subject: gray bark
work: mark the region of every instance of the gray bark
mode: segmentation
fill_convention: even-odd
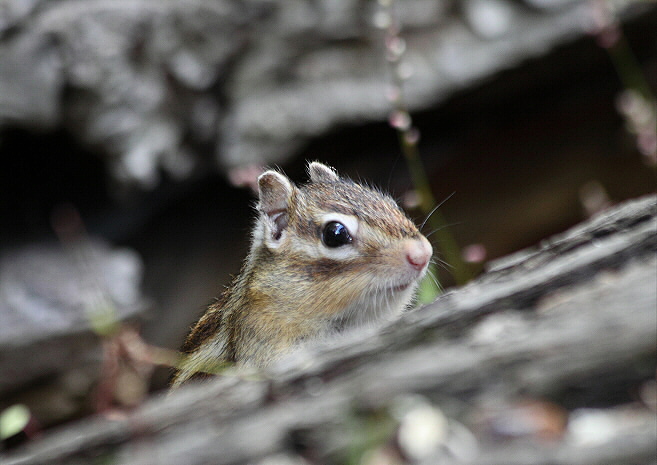
[[[215,151],[215,164],[223,168],[285,162],[309,140],[340,125],[385,120],[392,107],[385,97],[390,80],[385,58],[383,30],[377,29],[377,1],[280,1],[183,0],[175,1],[133,0],[4,0],[0,14],[0,127],[65,128],[79,141],[89,145],[106,157],[110,172],[118,182],[152,187],[158,183],[159,169],[181,179],[212,161],[202,154]],[[459,90],[586,34],[593,14],[589,3],[553,0],[514,2],[508,0],[443,2],[407,0],[397,5],[407,49],[404,59],[413,72],[405,85],[405,100],[411,111],[429,108]],[[636,5],[619,10],[623,18],[637,11]],[[639,13],[654,7],[638,7]]]

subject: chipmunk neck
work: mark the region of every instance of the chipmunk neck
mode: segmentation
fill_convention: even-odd
[[[251,251],[239,275],[231,286],[221,308],[222,323],[214,339],[226,340],[226,358],[233,362],[257,366],[263,366],[301,340],[314,336],[322,329],[311,309],[303,308],[305,300],[290,285],[285,276],[285,264],[274,254],[263,245],[256,245]]]

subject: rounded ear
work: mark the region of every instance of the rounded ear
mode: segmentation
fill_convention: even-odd
[[[311,182],[315,183],[328,182],[335,182],[339,180],[339,177],[336,171],[332,168],[319,162],[311,162],[308,166],[308,171]]]
[[[288,178],[280,173],[271,170],[259,175],[258,180],[259,202],[258,207],[261,212],[265,214],[271,238],[275,241],[279,241],[284,231],[287,227],[289,218],[288,209],[295,188]]]

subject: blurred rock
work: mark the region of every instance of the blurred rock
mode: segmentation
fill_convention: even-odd
[[[2,47],[0,40],[0,127],[7,125],[25,126],[31,129],[38,128],[53,128],[61,124],[61,91],[65,82],[62,58],[56,47],[44,37],[25,36],[14,41],[11,47]]]
[[[66,386],[81,385],[88,387],[88,382],[71,383],[77,369],[98,369],[100,340],[94,330],[98,331],[100,325],[137,318],[146,306],[140,290],[142,268],[141,259],[129,249],[114,249],[99,240],[65,248],[56,243],[31,245],[4,253],[0,258],[0,370],[0,394],[18,391],[36,380],[63,379]]]

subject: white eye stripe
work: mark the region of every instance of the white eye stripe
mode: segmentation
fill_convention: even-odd
[[[322,230],[325,225],[331,222],[338,222],[343,224],[348,230],[353,239],[357,236],[359,224],[358,220],[355,216],[342,214],[338,213],[327,213],[321,217]]]
[[[352,215],[347,215],[339,213],[327,213],[321,217],[322,231],[327,224],[331,222],[338,222],[344,225],[347,229],[352,239],[357,239],[357,235],[359,227],[358,219]],[[319,250],[321,255],[325,257],[337,260],[343,260],[357,257],[359,253],[356,247],[344,245],[346,246],[331,248],[326,246],[321,242],[321,238],[319,238]]]

